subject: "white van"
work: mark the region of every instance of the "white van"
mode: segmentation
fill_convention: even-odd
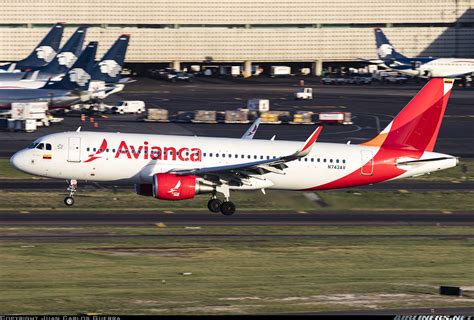
[[[123,114],[128,113],[135,113],[139,114],[145,111],[145,105],[144,101],[121,101],[119,102],[118,102],[114,109],[117,113]]]

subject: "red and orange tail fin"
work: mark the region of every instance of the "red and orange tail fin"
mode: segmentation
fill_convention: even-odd
[[[380,134],[371,140],[362,144],[368,146],[375,146],[399,149],[412,149],[422,151],[433,151],[446,107],[454,81],[453,79],[434,78],[429,81]]]

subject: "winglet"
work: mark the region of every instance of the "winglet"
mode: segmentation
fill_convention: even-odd
[[[257,118],[250,127],[244,134],[241,138],[242,139],[253,139],[254,135],[255,135],[261,121],[261,119],[259,118]]]
[[[294,154],[297,157],[303,157],[310,153],[312,147],[318,138],[323,128],[322,126],[318,126],[310,136],[305,142],[303,146]]]

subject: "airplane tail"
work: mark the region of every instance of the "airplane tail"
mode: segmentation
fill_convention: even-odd
[[[380,134],[371,140],[362,144],[368,146],[375,146],[384,148],[426,151],[433,151],[446,107],[454,83],[453,79],[434,78],[429,81]]]
[[[52,61],[58,51],[60,44],[64,28],[64,23],[58,21],[52,28],[48,33],[36,47],[29,56],[24,59],[17,62],[15,68],[17,69],[24,70],[29,69],[34,70],[47,64]]]
[[[130,35],[126,34],[122,34],[116,41],[106,53],[99,62],[96,63],[94,67],[91,75],[93,80],[103,81],[106,83],[116,83],[121,79],[120,73],[123,67],[126,53],[130,39]]]
[[[81,52],[85,37],[87,29],[87,27],[79,27],[75,32],[69,39],[62,48],[52,61],[40,70],[36,78],[31,80],[47,80],[54,77],[64,74],[76,61]]]
[[[50,82],[42,88],[49,89],[78,90],[82,90],[87,91],[89,83],[91,79],[90,73],[95,62],[95,57],[97,49],[97,42],[90,42],[74,64],[65,74],[61,81],[55,82]]]
[[[383,32],[381,28],[375,28],[374,30],[376,42],[377,52],[379,59],[386,61],[391,61],[399,59],[407,58],[407,57],[397,52]]]

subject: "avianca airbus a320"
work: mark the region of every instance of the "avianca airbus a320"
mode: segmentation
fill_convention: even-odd
[[[70,194],[65,199],[65,205],[73,205],[77,180],[102,181],[126,181],[136,185],[136,194],[164,200],[180,200],[193,198],[196,194],[207,193],[211,196],[208,205],[210,211],[231,215],[235,212],[235,206],[230,200],[230,190],[282,189],[287,190],[324,190],[365,185],[423,174],[456,166],[458,159],[450,155],[433,152],[437,137],[453,83],[451,79],[433,78],[424,87],[378,136],[367,142],[358,145],[326,143],[315,143],[322,129],[318,127],[305,142],[222,138],[140,134],[89,132],[69,132],[50,134],[38,139],[28,148],[18,152],[10,159],[13,166],[22,171],[39,176],[68,180]],[[223,194],[224,202],[217,198],[217,193]]]

